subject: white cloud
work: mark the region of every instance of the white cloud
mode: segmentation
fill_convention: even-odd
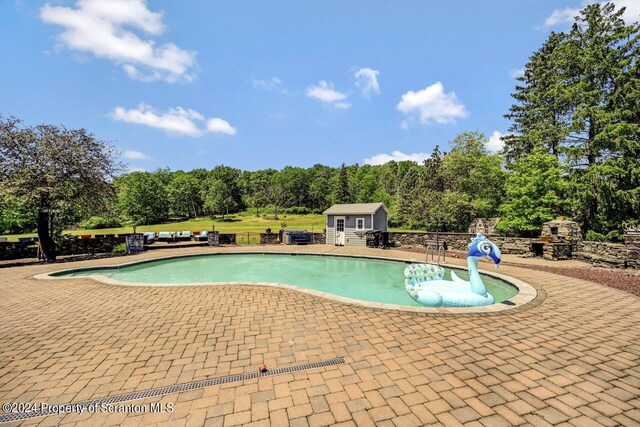
[[[523,77],[525,72],[524,68],[514,68],[509,71],[509,75],[513,78],[516,78]]]
[[[327,104],[329,104],[337,108],[342,109],[350,108],[351,104],[345,101],[347,97],[346,95],[334,89],[333,84],[329,82],[329,83],[323,80],[316,85],[308,88],[306,94],[309,97],[317,99]]]
[[[276,78],[275,76],[270,79],[266,80],[258,79],[252,79],[252,81],[254,88],[264,89],[267,90],[271,90],[282,85],[282,81],[277,77]]]
[[[275,76],[269,79],[252,79],[253,88],[261,90],[270,91],[286,95],[293,95],[284,85],[281,79]]]
[[[364,159],[364,164],[377,165],[381,165],[393,160],[394,161],[404,161],[408,160],[420,163],[431,156],[427,153],[418,153],[406,154],[399,151],[395,151],[390,154],[377,154],[369,158]]]
[[[108,59],[121,66],[128,76],[137,80],[148,81],[163,79],[170,82],[181,80],[191,81],[194,77],[190,72],[195,65],[195,53],[181,49],[172,43],[156,45],[155,41],[142,38],[132,30],[158,36],[164,32],[163,16],[162,12],[153,12],[148,9],[146,0],[77,0],[75,7],[53,6],[47,3],[40,9],[40,16],[43,22],[63,27],[63,31],[55,37],[61,45],[71,50],[90,53],[99,58]]]
[[[361,68],[355,72],[354,76],[356,80],[356,86],[360,88],[362,93],[365,97],[369,98],[373,95],[379,95],[380,93],[379,84],[377,78],[379,71],[368,68]]]
[[[340,92],[335,90],[332,83],[328,83],[325,81],[320,81],[318,85],[309,87],[307,91],[307,96],[310,97],[315,98],[327,103],[330,103],[346,99],[346,95]]]
[[[123,157],[127,159],[138,160],[147,160],[151,158],[147,155],[141,152],[133,150],[126,150],[123,155]]]
[[[147,172],[147,169],[143,167],[138,167],[130,166],[130,167],[126,169],[128,170],[125,172],[129,173],[134,172]]]
[[[159,112],[152,107],[141,103],[137,108],[127,110],[123,107],[116,107],[110,115],[113,119],[130,123],[139,124],[163,130],[169,133],[174,134],[195,137],[203,136],[205,132],[218,133],[224,133],[229,135],[233,135],[237,132],[229,123],[219,118],[212,118],[208,119],[205,130],[199,126],[199,122],[205,121],[205,117],[197,111],[180,107],[170,109],[163,113]]]
[[[546,18],[544,24],[545,27],[550,27],[562,24],[568,23],[572,23],[574,19],[580,12],[580,8],[565,7],[567,8],[554,10],[551,15]]]
[[[334,107],[340,109],[347,109],[351,107],[351,104],[348,102],[337,102],[333,104]]]
[[[488,151],[492,154],[494,154],[501,150],[504,146],[504,142],[500,138],[504,135],[498,131],[494,131],[486,143],[486,147]]]
[[[613,0],[613,2],[617,8],[626,7],[623,17],[626,23],[626,24],[630,24],[640,22],[640,1],[636,0]]]
[[[398,110],[406,114],[418,113],[420,122],[425,123],[434,122],[440,124],[444,124],[453,122],[458,118],[463,118],[468,116],[465,106],[459,102],[454,92],[445,93],[444,88],[441,82],[438,81],[434,84],[416,92],[409,91],[402,95],[401,101],[397,105]]]
[[[573,23],[575,17],[579,15],[581,9],[590,4],[597,3],[596,1],[590,0],[583,0],[579,7],[566,7],[562,9],[556,9],[545,19],[544,26],[546,28]],[[617,10],[625,6],[625,11],[623,18],[627,25],[638,22],[640,21],[640,1],[636,0],[610,0],[598,2],[604,4],[608,2],[613,3],[616,7]]]
[[[220,133],[230,135],[235,135],[238,131],[230,125],[229,122],[219,118],[212,118],[207,121],[207,131],[214,133]]]

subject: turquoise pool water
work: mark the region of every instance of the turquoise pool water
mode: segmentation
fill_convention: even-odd
[[[88,271],[80,271],[63,274],[61,276],[82,276],[103,275],[123,282],[144,283],[168,283],[172,284],[191,283],[236,282],[267,282],[292,285],[337,295],[366,301],[411,306],[422,306],[407,294],[404,283],[404,274],[405,262],[348,257],[309,255],[265,254],[225,254],[183,257],[142,263],[115,269],[98,268]],[[519,293],[517,288],[499,279],[484,275],[483,280],[488,290],[498,303],[508,299]],[[468,281],[467,270],[456,270],[456,275]],[[447,271],[445,279],[450,279],[450,271]]]

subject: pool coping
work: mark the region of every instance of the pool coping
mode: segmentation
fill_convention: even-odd
[[[291,290],[324,299],[344,304],[374,309],[388,310],[400,312],[446,315],[497,314],[525,308],[535,305],[545,299],[546,293],[533,287],[524,281],[505,275],[485,270],[479,269],[480,273],[502,280],[517,288],[519,292],[509,300],[514,305],[498,303],[487,306],[473,307],[435,307],[409,306],[371,302],[337,295],[293,285],[270,282],[258,282],[236,281],[201,283],[135,283],[116,280],[102,275],[84,276],[84,278],[110,285],[132,287],[182,287],[205,286],[236,286],[240,285],[273,287]],[[302,253],[263,251],[241,251],[204,253],[168,256],[98,267],[74,268],[33,275],[36,280],[60,280],[79,279],[79,277],[63,277],[63,275],[75,272],[99,270],[114,270],[152,262],[200,256],[209,256],[245,254],[281,255],[298,256],[329,256],[351,258],[359,258],[410,263],[421,263],[413,259],[364,255],[341,254],[331,253]],[[443,263],[439,265],[460,270],[460,266]]]

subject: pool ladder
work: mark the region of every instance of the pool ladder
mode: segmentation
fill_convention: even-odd
[[[442,245],[429,244],[426,246],[425,259],[425,263],[428,264],[429,254],[431,254],[431,262],[433,263],[436,257],[436,265],[440,266],[440,257],[442,253],[442,262],[446,264],[446,249],[443,248]]]

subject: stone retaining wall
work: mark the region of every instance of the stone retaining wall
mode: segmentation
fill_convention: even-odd
[[[108,237],[98,238],[80,239],[78,238],[74,239],[66,238],[61,241],[56,243],[56,251],[58,255],[67,255],[90,254],[112,252],[114,247],[115,246],[126,242],[126,236],[118,236],[116,237]]]
[[[26,258],[37,258],[37,246],[32,243],[6,242],[0,242],[0,260],[10,260]]]
[[[108,253],[112,252],[114,246],[125,243],[125,237],[110,237],[85,239],[65,237],[62,241],[56,242],[56,255],[73,255],[103,253]],[[0,242],[0,260],[8,260],[30,258],[36,258],[38,251],[37,243]]]
[[[236,234],[234,233],[220,233],[219,236],[219,244],[236,244]]]
[[[625,244],[581,241],[571,247],[571,251],[566,245],[545,245],[545,259],[575,259],[587,261],[597,266],[604,266],[620,268],[626,267],[640,269],[640,234],[625,235]],[[525,255],[533,253],[531,243],[539,239],[497,236],[489,236],[490,240],[500,247],[502,253],[507,254]],[[393,246],[408,247],[424,247],[429,242],[436,240],[436,233],[428,232],[390,232],[389,237]],[[446,242],[449,250],[466,251],[470,240],[476,235],[467,233],[439,233],[438,237],[441,242]]]
[[[280,244],[279,233],[260,233],[260,244]],[[308,233],[312,235],[312,242],[316,244],[326,244],[326,236],[324,232],[316,232],[314,233]]]
[[[325,244],[326,242],[326,234],[323,232],[313,232],[315,233],[311,233],[313,237],[313,243],[318,244]]]
[[[280,242],[278,233],[260,233],[260,244],[279,244]]]
[[[409,247],[422,247],[426,246],[427,242],[436,241],[436,233],[426,232],[389,232],[389,238],[392,246]],[[488,236],[494,243],[499,246],[502,252],[506,254],[526,254],[531,252],[530,245],[532,239],[528,238],[493,236]],[[469,243],[476,234],[464,233],[439,233],[438,238],[440,242],[446,242],[449,250],[466,251]]]
[[[591,263],[597,266],[604,266],[620,268],[624,268],[628,266],[628,250],[627,245],[602,242],[583,241],[577,244],[576,250],[573,254],[573,259],[583,260]]]

